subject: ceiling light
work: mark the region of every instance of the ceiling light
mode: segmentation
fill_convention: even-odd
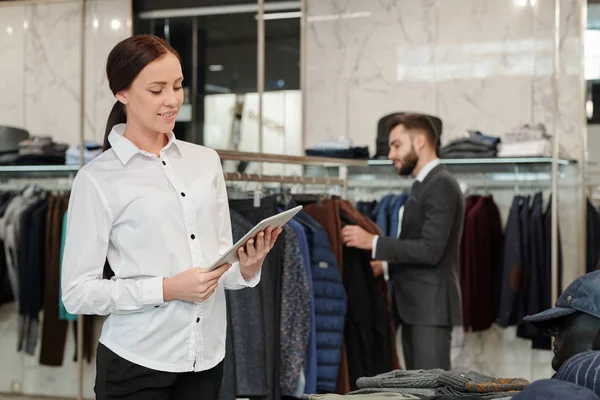
[[[93,27],[94,29],[98,29],[99,23],[98,19],[96,18],[94,18],[93,23]]]
[[[117,19],[113,19],[111,22],[111,28],[114,30],[118,30],[120,28],[121,24],[121,22]]]
[[[208,69],[212,72],[220,72],[224,70],[223,65],[220,65],[217,64],[213,65],[209,65]]]
[[[7,26],[6,31],[8,35],[12,35],[13,31],[13,30],[12,26]]]
[[[28,22],[26,21],[24,21],[23,25],[23,29],[26,29],[24,30],[28,29]]]

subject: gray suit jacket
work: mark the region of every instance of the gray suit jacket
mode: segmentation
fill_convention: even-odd
[[[462,193],[458,184],[444,166],[440,165],[433,169],[419,185],[414,187],[405,203],[400,238],[379,237],[375,253],[376,259],[389,262],[390,279],[393,280],[394,294],[399,315],[403,323],[410,325],[443,326],[460,325],[462,321],[461,295],[459,283],[459,250],[464,218],[464,203]]]

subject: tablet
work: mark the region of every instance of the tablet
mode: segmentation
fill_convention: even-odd
[[[274,230],[280,227],[282,227],[302,209],[301,205],[267,218],[261,221],[213,263],[207,270],[210,271],[219,266],[228,263],[233,263],[239,261],[238,250],[240,247],[245,246],[248,240],[255,237],[260,232],[270,227]]]

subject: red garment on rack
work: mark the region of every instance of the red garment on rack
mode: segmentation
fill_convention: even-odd
[[[496,319],[494,300],[494,284],[498,285],[503,238],[502,225],[499,210],[491,196],[483,196],[478,198],[476,204],[470,209],[466,218],[465,228],[466,232],[465,253],[465,264],[464,277],[460,280],[467,282],[467,286],[462,288],[464,298],[463,302],[464,326],[465,330],[480,331],[488,329]]]

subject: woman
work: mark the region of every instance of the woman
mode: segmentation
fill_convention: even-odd
[[[70,199],[62,271],[63,302],[70,313],[107,315],[98,346],[95,392],[98,399],[218,399],[225,348],[226,320],[225,289],[240,289],[258,285],[263,261],[282,229],[264,231],[239,250],[239,263],[223,265],[209,273],[202,269],[233,245],[226,187],[219,157],[214,150],[177,140],[171,132],[183,101],[182,74],[179,56],[163,39],[149,35],[132,36],[116,45],[109,55],[106,68],[110,87],[117,100],[109,116],[105,136],[104,152],[81,169],[74,180]],[[102,279],[106,259],[114,276],[110,279]]]

